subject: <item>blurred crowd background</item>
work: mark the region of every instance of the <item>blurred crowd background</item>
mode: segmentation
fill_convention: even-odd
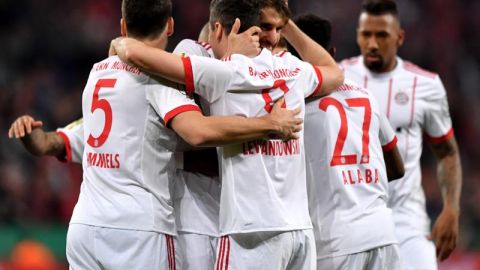
[[[0,269],[46,269],[66,269],[65,250],[65,237],[69,219],[78,196],[82,173],[80,165],[62,163],[53,158],[36,158],[26,152],[19,141],[7,137],[8,126],[19,116],[29,114],[43,121],[45,130],[53,130],[81,117],[81,95],[92,64],[106,57],[110,40],[119,35],[120,0],[41,0],[0,0],[0,100]],[[439,73],[447,89],[453,123],[462,156],[464,180],[461,204],[461,233],[458,250],[449,261],[441,265],[441,269],[480,269],[480,67],[480,18],[480,0],[402,0],[398,2],[403,27],[406,31],[406,41],[399,54],[424,68]],[[337,60],[360,54],[355,41],[356,27],[361,1],[345,0],[290,0],[290,6],[294,15],[311,12],[329,19],[333,22],[333,39],[337,49]],[[170,50],[183,38],[196,38],[201,28],[208,18],[208,0],[174,0],[175,33],[170,42]],[[425,149],[422,160],[424,183],[430,217],[434,219],[441,210],[442,201],[436,180],[436,167],[430,149]]]

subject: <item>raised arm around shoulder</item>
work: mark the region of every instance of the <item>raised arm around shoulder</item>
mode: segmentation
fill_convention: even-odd
[[[314,41],[299,29],[295,23],[290,19],[282,30],[282,34],[285,38],[297,51],[303,60],[317,67],[321,71],[323,79],[322,85],[319,92],[315,95],[320,96],[329,94],[335,89],[342,85],[344,81],[344,76],[342,70],[337,65],[335,61],[329,53],[320,45]]]
[[[182,57],[148,45],[142,42],[132,38],[120,37],[111,41],[111,47],[121,60],[131,65],[136,66],[142,70],[153,75],[159,76],[178,83],[184,84],[185,80],[185,74]]]
[[[186,142],[194,146],[216,146],[258,139],[267,138],[273,135],[277,137],[285,140],[298,138],[297,132],[301,131],[302,119],[296,117],[299,113],[301,109],[289,110],[281,108],[282,99],[275,103],[274,108],[271,113],[261,117],[249,118],[238,116],[203,116],[199,111],[188,111],[180,114],[172,119],[171,126]]]

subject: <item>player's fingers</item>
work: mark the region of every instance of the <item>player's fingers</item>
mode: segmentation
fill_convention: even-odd
[[[259,43],[259,39],[260,40],[258,35],[252,35],[254,36],[250,36],[251,42],[254,43]]]
[[[32,127],[31,127],[33,120],[34,122],[33,118],[26,116],[22,118],[23,124],[24,127],[27,134],[30,134],[32,130]]]
[[[304,124],[303,123],[303,119],[299,118],[295,118],[295,124],[300,125]]]
[[[279,108],[284,104],[285,98],[283,97],[279,99],[274,103],[274,108]]]
[[[109,51],[108,52],[108,56],[113,56],[117,54],[114,46],[114,41],[116,40],[112,40],[110,43]]]
[[[8,136],[9,138],[13,138],[14,133],[13,132],[13,125],[12,125],[9,130],[8,132]]]
[[[257,35],[261,32],[261,28],[257,26],[253,26],[251,27],[245,31],[246,34],[250,36],[255,36],[253,35],[259,36]]]
[[[14,126],[14,134],[15,138],[20,138],[22,135],[22,129],[21,120],[17,120],[19,121],[15,121]]]
[[[37,128],[43,126],[43,122],[41,121],[35,121],[33,122],[32,123],[32,128]]]
[[[301,108],[299,107],[297,108],[292,111],[294,114],[294,115],[298,115],[301,111]]]
[[[241,23],[239,18],[236,18],[233,25],[232,26],[231,30],[230,35],[234,35],[238,34],[239,28],[240,30]]]

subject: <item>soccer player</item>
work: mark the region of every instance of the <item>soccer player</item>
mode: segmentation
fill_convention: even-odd
[[[173,205],[177,228],[179,245],[175,250],[182,253],[182,269],[213,269],[218,232],[218,218],[220,194],[220,186],[218,178],[218,166],[215,148],[213,154],[207,150],[200,150],[178,153],[178,159],[183,156],[184,162],[182,171],[180,163],[174,180]],[[45,132],[40,128],[42,123],[33,119],[31,116],[26,115],[18,118],[14,121],[9,132],[10,137],[20,138],[27,149],[33,154],[41,156],[46,155],[56,156],[61,160],[73,161],[81,164],[84,146],[83,141],[83,120],[81,119],[55,132]],[[213,53],[207,43],[193,42],[194,46],[190,46],[189,42],[183,42],[177,46],[175,53],[187,51],[193,54],[213,57]],[[245,49],[246,45],[255,46],[255,41],[251,41],[249,36],[242,34],[236,35],[239,25],[230,35],[231,47]],[[185,44],[189,45],[186,49]]]
[[[276,121],[270,116],[248,120],[243,117],[204,117],[193,101],[175,89],[169,88],[167,82],[160,81],[143,73],[138,69],[128,65],[113,56],[94,65],[83,93],[82,105],[84,120],[84,152],[82,160],[84,175],[80,196],[72,216],[67,237],[67,256],[72,269],[174,269],[182,266],[174,247],[176,230],[170,194],[175,166],[175,152],[178,140],[170,127],[189,143],[195,145],[218,144],[265,137],[278,128]],[[170,0],[136,1],[125,0],[122,4],[122,34],[136,38],[158,48],[165,48],[168,37],[173,31]],[[297,125],[288,125],[289,133],[298,129]],[[288,118],[296,113],[289,111]],[[281,105],[275,104],[276,110]]]
[[[387,119],[380,110],[375,98],[365,89],[346,78],[345,83],[328,96],[309,100],[306,104],[305,126],[306,162],[310,214],[312,219],[317,250],[317,269],[401,269],[401,262],[390,209],[387,209],[388,181],[402,177],[404,173],[403,164],[396,145],[397,139]],[[330,46],[331,26],[328,21],[313,15],[305,15],[295,19],[295,23],[308,35],[330,52],[336,51]],[[295,51],[291,47],[290,52],[295,55]]]
[[[363,3],[357,30],[357,41],[362,55],[341,62],[346,77],[350,78],[366,88],[375,96],[395,131],[398,139],[398,146],[405,164],[406,173],[403,179],[391,183],[389,189],[389,205],[392,209],[397,237],[400,243],[401,256],[407,269],[437,269],[435,253],[440,260],[446,259],[455,248],[458,235],[459,204],[462,176],[458,148],[453,132],[446,92],[438,75],[425,70],[397,56],[398,49],[404,42],[405,34],[401,27],[396,5],[393,0],[368,0]],[[430,234],[430,222],[426,212],[425,197],[421,184],[420,159],[424,132],[438,162],[437,176],[443,198],[443,209],[436,221]]]
[[[220,231],[222,235],[217,254],[217,269],[315,269],[315,248],[307,204],[303,139],[301,135],[298,140],[285,142],[277,140],[259,140],[220,148],[222,171],[222,190],[220,206]],[[284,36],[296,46],[309,52],[306,57],[314,66],[301,61],[287,53],[276,55],[265,49],[256,57],[251,59],[241,55],[225,55],[225,49],[228,43],[227,37],[235,18],[239,17],[243,28],[258,24],[260,10],[257,1],[218,0],[211,3],[210,26],[210,42],[216,57],[225,58],[224,62],[193,56],[182,59],[131,39],[118,39],[112,42],[113,47],[122,59],[136,64],[148,71],[185,84],[188,93],[198,93],[210,103],[211,113],[215,115],[233,114],[251,116],[263,115],[270,110],[271,102],[285,96],[286,106],[303,106],[305,96],[325,93],[343,83],[343,76],[333,59],[318,45],[298,30],[285,14],[274,14],[288,23],[283,30]]]

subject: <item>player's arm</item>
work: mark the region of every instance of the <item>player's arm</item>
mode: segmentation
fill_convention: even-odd
[[[185,84],[185,70],[183,60],[181,56],[167,52],[163,50],[149,46],[142,42],[132,38],[120,37],[111,41],[110,54],[117,54],[121,60],[127,63],[138,67],[145,72],[162,77],[175,82]],[[228,37],[228,41],[227,55],[236,53],[251,56],[257,55],[260,50],[259,48],[258,33],[262,30],[257,27],[252,27],[242,33],[238,34],[240,26],[240,20],[236,19],[231,32]],[[228,70],[228,65],[225,64],[220,70]],[[217,62],[217,65],[222,65],[222,62],[212,60],[212,62]]]
[[[384,114],[380,113],[379,117],[380,125],[379,138],[382,145],[382,150],[386,167],[388,182],[403,177],[405,173],[404,164],[401,156],[398,149],[397,144],[397,138],[388,120]]]
[[[400,154],[397,146],[395,145],[393,148],[388,150],[384,149],[383,153],[386,167],[388,182],[404,177],[405,171],[403,161]]]
[[[433,227],[432,231],[431,238],[435,243],[437,251],[437,257],[442,261],[448,258],[451,253],[455,249],[458,236],[458,225],[460,210],[460,197],[462,182],[462,172],[458,146],[455,137],[454,136],[443,142],[431,144],[432,150],[438,161],[437,170],[437,176],[443,199],[443,208]]]
[[[297,51],[303,60],[317,67],[321,72],[323,81],[320,90],[314,95],[319,96],[327,95],[335,89],[342,85],[344,80],[344,76],[342,70],[337,65],[335,61],[329,53],[320,45],[314,41],[299,29],[291,19],[288,22],[282,30],[282,34],[286,39]]]
[[[65,156],[66,153],[64,141],[57,132],[46,132],[41,128],[43,123],[34,119],[34,118],[28,115],[23,115],[15,120],[12,124],[8,132],[9,138],[15,138],[20,139],[25,148],[32,154],[38,156],[50,155],[53,156]]]
[[[297,132],[301,131],[302,119],[296,117],[301,109],[289,110],[280,108],[284,101],[281,99],[275,103],[274,107],[271,113],[261,117],[249,118],[238,116],[204,116],[200,111],[188,111],[177,115],[171,121],[171,126],[185,141],[194,146],[217,146],[257,139],[267,138],[273,135],[286,140],[298,138]]]
[[[120,37],[111,41],[110,50],[112,53],[117,54],[120,59],[128,64],[133,65],[148,73],[159,76],[178,83],[185,83],[185,74],[182,57],[151,46],[149,46],[142,42],[132,38],[124,37]]]

